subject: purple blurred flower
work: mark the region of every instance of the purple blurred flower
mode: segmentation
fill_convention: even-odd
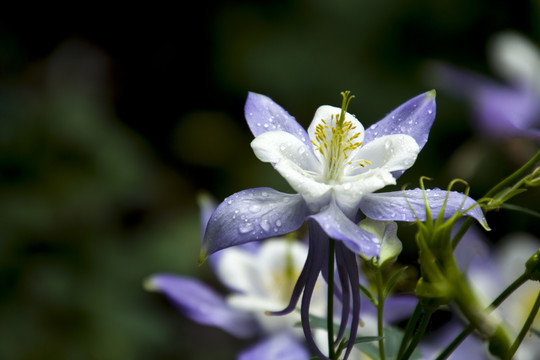
[[[248,338],[257,337],[262,338],[258,343],[239,354],[238,360],[254,360],[309,359],[309,353],[301,341],[302,333],[293,327],[301,318],[296,312],[283,317],[268,316],[265,312],[269,310],[278,310],[287,305],[293,287],[307,255],[307,244],[282,238],[268,239],[255,249],[243,247],[225,249],[212,265],[218,279],[231,291],[227,296],[221,295],[202,282],[192,278],[168,274],[155,274],[144,283],[147,290],[163,292],[185,316],[198,323],[219,328],[238,338]],[[324,315],[326,300],[324,287],[317,291],[316,305],[311,312],[319,316]]]
[[[504,83],[493,80],[472,72],[441,63],[434,65],[432,74],[436,79],[439,87],[444,88],[458,96],[471,101],[473,110],[473,123],[479,135],[497,140],[518,137],[529,138],[540,142],[540,52],[535,44],[515,32],[503,32],[494,37],[489,47],[490,58],[494,71],[506,81]]]
[[[294,309],[302,293],[301,310],[302,323],[307,342],[320,358],[326,358],[315,345],[309,324],[309,310],[312,293],[319,274],[326,273],[330,238],[335,239],[335,260],[338,271],[343,309],[338,341],[345,330],[343,326],[350,324],[350,337],[354,338],[358,327],[360,304],[357,253],[369,257],[379,255],[380,247],[378,237],[358,226],[356,222],[359,209],[371,219],[389,221],[414,221],[425,213],[424,193],[421,189],[407,190],[408,205],[402,192],[371,194],[387,185],[396,183],[396,179],[413,164],[420,150],[425,144],[435,116],[435,92],[431,91],[413,98],[364,131],[362,124],[352,115],[346,112],[349,99],[345,93],[342,109],[324,105],[318,109],[307,132],[282,108],[266,96],[250,93],[245,106],[245,116],[255,138],[251,145],[260,161],[271,163],[299,194],[285,194],[269,188],[256,188],[242,191],[227,198],[218,207],[210,219],[203,242],[202,257],[228,247],[295,231],[307,220],[309,231],[309,250],[306,262],[295,286],[289,305],[284,310],[272,312],[277,315],[286,314]],[[460,193],[449,192],[445,210],[451,214],[458,210],[467,209],[473,200]],[[447,192],[438,189],[425,194],[434,212],[437,213]],[[484,222],[482,212],[478,209],[466,213]],[[350,341],[345,354],[346,359],[352,348],[354,342]]]

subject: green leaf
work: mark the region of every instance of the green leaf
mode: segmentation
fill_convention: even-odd
[[[359,336],[361,337],[356,337],[355,342],[355,344],[360,344],[358,343],[377,341],[379,340],[383,337],[377,336]]]
[[[378,306],[377,300],[375,298],[368,289],[361,284],[359,284],[359,288],[361,293],[376,307]]]
[[[384,298],[388,297],[387,296],[391,291],[399,278],[408,267],[406,266],[405,266],[395,272],[389,279],[385,287],[384,292]]]

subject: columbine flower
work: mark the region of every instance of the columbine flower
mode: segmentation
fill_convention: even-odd
[[[413,98],[364,131],[362,124],[347,111],[350,98],[348,92],[343,94],[342,108],[323,106],[318,109],[307,132],[282,108],[266,96],[250,93],[245,108],[247,122],[255,137],[251,145],[260,161],[270,162],[299,194],[285,194],[269,188],[258,188],[241,191],[229,197],[216,209],[209,222],[204,239],[201,258],[224,248],[291,232],[297,229],[307,220],[309,231],[309,250],[306,262],[293,291],[289,306],[276,314],[284,314],[293,311],[303,290],[301,306],[302,323],[306,339],[318,356],[325,358],[314,343],[309,323],[309,309],[311,296],[317,279],[321,271],[326,275],[330,238],[335,240],[335,259],[338,271],[343,307],[341,325],[337,338],[338,343],[346,325],[350,324],[350,337],[355,338],[359,319],[360,304],[357,253],[368,257],[379,255],[380,247],[378,237],[358,226],[355,222],[359,208],[366,216],[383,221],[416,221],[409,205],[420,214],[424,211],[424,196],[421,189],[407,191],[408,205],[401,192],[381,194],[371,194],[387,185],[394,184],[403,171],[412,166],[420,150],[426,142],[435,114],[435,92],[431,91]],[[451,192],[445,210],[449,212],[469,207],[462,194]],[[433,209],[440,209],[441,203],[436,202],[443,191],[433,191],[427,196]],[[480,212],[468,213],[480,220],[484,215],[476,208]],[[349,341],[345,359],[352,349],[354,341]],[[415,204],[415,198],[422,200]]]
[[[475,124],[479,134],[500,139],[506,139],[516,137],[523,137],[540,141],[540,52],[536,45],[521,35],[515,32],[504,32],[496,35],[488,48],[493,69],[505,82],[498,82],[474,73],[444,64],[436,65],[434,74],[441,86],[461,97],[465,97],[472,102]]]

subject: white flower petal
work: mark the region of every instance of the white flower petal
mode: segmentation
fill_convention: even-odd
[[[314,176],[301,169],[289,160],[282,160],[273,167],[284,177],[294,190],[296,190],[304,199],[310,211],[314,212],[318,211],[322,207],[328,204],[330,199],[332,186],[316,180]]]
[[[325,125],[332,127],[335,125],[337,117],[341,114],[341,108],[325,105],[318,108],[308,129],[308,134],[311,140],[317,144],[318,144],[316,137],[316,129],[319,125],[325,127]],[[360,133],[354,142],[362,143],[364,136],[364,127],[352,114],[346,113],[344,122],[350,122],[352,125],[351,129],[348,133],[348,137],[353,137],[355,134]],[[321,153],[319,151],[315,151],[316,156],[318,157],[320,161],[323,161]]]
[[[381,168],[388,171],[405,170],[412,166],[416,159],[420,149],[413,137],[406,135],[395,134],[377,138],[362,147],[356,152],[355,156],[345,170],[345,174],[349,176],[359,174],[371,169],[377,168]],[[366,165],[365,167],[360,167],[356,164],[363,161]],[[371,164],[364,162],[368,160]]]
[[[334,186],[334,194],[337,203],[344,213],[350,217],[354,217],[354,215],[358,209],[359,203],[364,195],[369,194],[382,188],[388,185],[392,185],[396,183],[395,179],[389,171],[381,168],[373,168],[361,174],[354,176],[345,177],[342,183]]]
[[[254,255],[244,250],[232,247],[221,251],[220,255],[220,259],[216,267],[216,275],[222,284],[241,293],[261,293],[260,284],[257,278],[253,276],[254,272],[259,272],[258,267],[257,260]]]
[[[258,136],[252,141],[251,145],[257,158],[262,161],[276,164],[283,160],[286,160],[294,164],[301,169],[313,172],[319,171],[320,165],[317,159],[314,155],[311,148],[296,137],[288,132],[280,131],[266,132]]]

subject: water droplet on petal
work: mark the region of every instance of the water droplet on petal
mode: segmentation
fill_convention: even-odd
[[[299,147],[298,150],[298,154],[303,155],[301,154],[305,153],[305,148],[303,147]]]
[[[432,114],[433,111],[430,109],[428,110],[428,114]]]
[[[260,194],[264,197],[268,197],[268,193],[267,192],[263,192]]]
[[[245,224],[241,224],[238,229],[241,234],[245,234],[253,230],[253,225],[250,223],[243,223]]]
[[[281,220],[277,219],[279,220],[276,220],[275,224],[277,227],[281,227],[282,225],[282,224]]]
[[[352,186],[352,184],[350,183],[345,183],[344,185],[343,183],[343,188],[346,190],[350,190]]]
[[[266,232],[268,232],[270,229],[270,225],[268,220],[267,219],[263,219],[260,223],[261,228]]]

